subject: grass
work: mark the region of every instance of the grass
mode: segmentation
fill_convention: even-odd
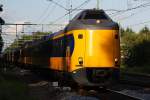
[[[0,100],[33,100],[28,94],[28,89],[27,85],[20,81],[14,76],[12,76],[8,74],[6,74],[0,73]]]

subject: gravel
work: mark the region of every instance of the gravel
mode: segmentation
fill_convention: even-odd
[[[142,100],[150,100],[150,88],[145,87],[141,87],[132,85],[125,85],[122,84],[115,86],[110,89],[112,89],[120,92],[124,94],[126,94],[130,96],[136,97]]]
[[[139,98],[139,99],[144,100],[150,100],[150,93],[145,93],[145,91],[143,90],[125,90],[127,89],[120,91],[121,92],[128,95]]]

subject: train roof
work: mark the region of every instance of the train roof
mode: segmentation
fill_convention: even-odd
[[[105,12],[104,10],[100,9],[101,10],[95,9],[87,9],[85,10],[84,10],[77,14],[70,22],[67,26],[66,25],[65,31],[68,31],[80,29],[119,29],[118,24],[113,21]]]
[[[93,19],[106,20],[111,20],[111,18],[106,14],[104,10],[100,9],[101,10],[95,9],[87,9],[82,11],[73,18],[72,21],[75,20],[80,20]]]
[[[64,30],[60,30],[60,31],[52,33],[53,34],[44,35],[46,36],[41,37],[41,39],[29,41],[25,42],[22,46],[24,48],[32,47],[33,46],[37,45],[42,42],[47,41],[56,36],[64,32],[62,31]]]
[[[53,34],[49,34],[44,36],[40,39],[42,40],[45,41],[43,40],[48,40],[52,35]]]

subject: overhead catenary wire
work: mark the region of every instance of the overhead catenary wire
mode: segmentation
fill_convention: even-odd
[[[129,11],[141,8],[149,7],[150,6],[150,2],[146,3],[145,3],[135,7],[128,9],[120,11],[119,12],[123,13]],[[128,25],[125,26],[127,27],[134,27],[140,25],[147,24],[145,23],[150,23],[150,20],[146,21],[134,24]],[[128,16],[121,19],[119,20],[122,21],[132,17],[133,16],[137,14],[139,14],[139,10],[138,12],[132,14]],[[141,13],[141,12],[140,11],[140,13]],[[120,13],[119,14],[120,16]]]
[[[47,17],[46,15],[40,22],[40,24],[44,22],[49,16],[50,18],[50,14],[52,14],[52,13],[56,7],[56,5],[53,5],[52,9],[48,11],[50,12],[47,13]]]
[[[49,24],[17,24],[8,23],[4,24],[7,26],[8,25],[55,25],[64,26],[64,24],[57,24],[53,23]],[[82,7],[82,6],[90,1],[91,0],[87,0],[85,1],[81,4],[73,9],[71,9],[70,13],[74,12],[72,11],[80,10],[78,8]],[[49,4],[44,12],[42,13],[48,12],[46,10],[48,10],[50,5],[52,4]],[[65,16],[69,14],[68,12],[67,14],[63,15]],[[5,33],[4,33],[3,35],[9,35]],[[59,17],[58,19],[60,19]],[[45,20],[44,18],[43,20]],[[48,16],[48,15],[47,14],[47,16]],[[45,16],[45,18],[46,18],[46,17]]]
[[[143,13],[143,10],[145,13],[145,10],[141,9],[141,10],[130,14],[130,15],[120,18],[114,18],[120,22],[121,21],[123,21],[132,17],[138,14],[139,14]],[[148,9],[149,11],[149,8]],[[139,13],[139,12],[140,12],[141,13]]]
[[[136,26],[148,23],[150,23],[150,20],[146,21],[139,23],[128,25],[126,25],[132,27]]]
[[[40,20],[44,17],[45,14],[48,10],[51,5],[51,4],[50,2],[46,8],[42,13],[34,22],[36,22]]]
[[[64,9],[68,11],[68,9],[58,3],[53,0],[47,0],[55,4]]]
[[[69,12],[60,17],[59,17],[52,22],[50,23],[53,24],[60,20],[74,11],[81,7],[85,4],[89,2],[90,1],[92,0],[87,0],[85,1],[81,4],[73,9]]]
[[[3,37],[4,35],[8,36],[9,35],[17,35],[13,33],[17,33],[15,32],[20,33],[31,33],[39,31],[39,27],[37,30],[38,31],[34,31],[28,30],[30,31],[23,31],[25,30],[21,31],[23,30],[16,31],[16,27],[23,26],[21,27],[26,26],[34,26],[32,27],[36,26],[61,26],[62,27],[66,25],[67,24],[24,24],[10,23],[5,23],[3,26],[2,24],[4,30],[2,32]],[[11,31],[10,31],[6,29],[4,29],[5,27],[9,27],[7,26],[12,26],[12,27]],[[37,27],[35,27],[35,28],[36,28]],[[41,31],[41,28],[40,29]]]
[[[123,13],[133,10],[145,7],[150,6],[150,2],[146,3],[145,3],[132,8],[129,8],[125,10],[122,10],[109,14],[111,16],[121,15],[119,14]]]
[[[108,15],[112,16],[111,15],[113,16],[120,15],[120,13],[124,13],[128,11],[134,10],[140,8],[150,6],[150,5],[147,4],[150,4],[150,2],[146,3],[145,3],[135,7],[124,10],[120,10],[110,9],[104,11],[117,11]],[[76,10],[84,10],[82,9],[77,9],[79,8],[83,5],[89,2],[91,0],[87,0],[78,7],[76,7],[76,8],[71,10],[70,12],[71,13]],[[60,20],[69,14],[69,13],[66,13],[66,14],[56,19],[52,22],[50,23],[54,23]],[[114,15],[115,14],[117,15]]]

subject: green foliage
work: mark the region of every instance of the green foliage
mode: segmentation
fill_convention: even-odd
[[[127,28],[126,30],[122,28],[120,28],[121,37],[127,36],[126,35],[126,34],[130,35],[131,34],[135,34],[135,33],[131,28]]]
[[[12,49],[20,47],[22,44],[28,41],[31,41],[40,39],[41,37],[52,33],[53,32],[36,32],[31,35],[21,35],[23,36],[19,39],[14,41],[9,47],[5,49],[5,52],[12,50]]]
[[[129,67],[140,66],[138,67],[143,66],[145,66],[150,64],[150,58],[149,60],[150,56],[150,34],[149,34],[150,32],[148,28],[146,27],[144,27],[140,32],[136,34],[137,33],[135,33],[129,29],[126,30],[124,34],[126,34],[122,37],[122,41],[121,43],[123,44],[121,48],[122,50],[122,55],[123,59],[122,60],[124,65]]]
[[[134,34],[135,33],[132,29],[128,27],[125,32],[130,34]]]
[[[150,34],[149,28],[146,26],[144,28],[140,30],[139,34]]]
[[[51,34],[51,32],[47,33],[49,32],[35,32],[37,33],[33,33],[32,38],[33,40],[37,40],[41,38],[41,37],[46,35]]]
[[[125,32],[126,31],[122,28],[120,28],[120,32],[122,34],[120,34],[122,38],[124,36]]]

